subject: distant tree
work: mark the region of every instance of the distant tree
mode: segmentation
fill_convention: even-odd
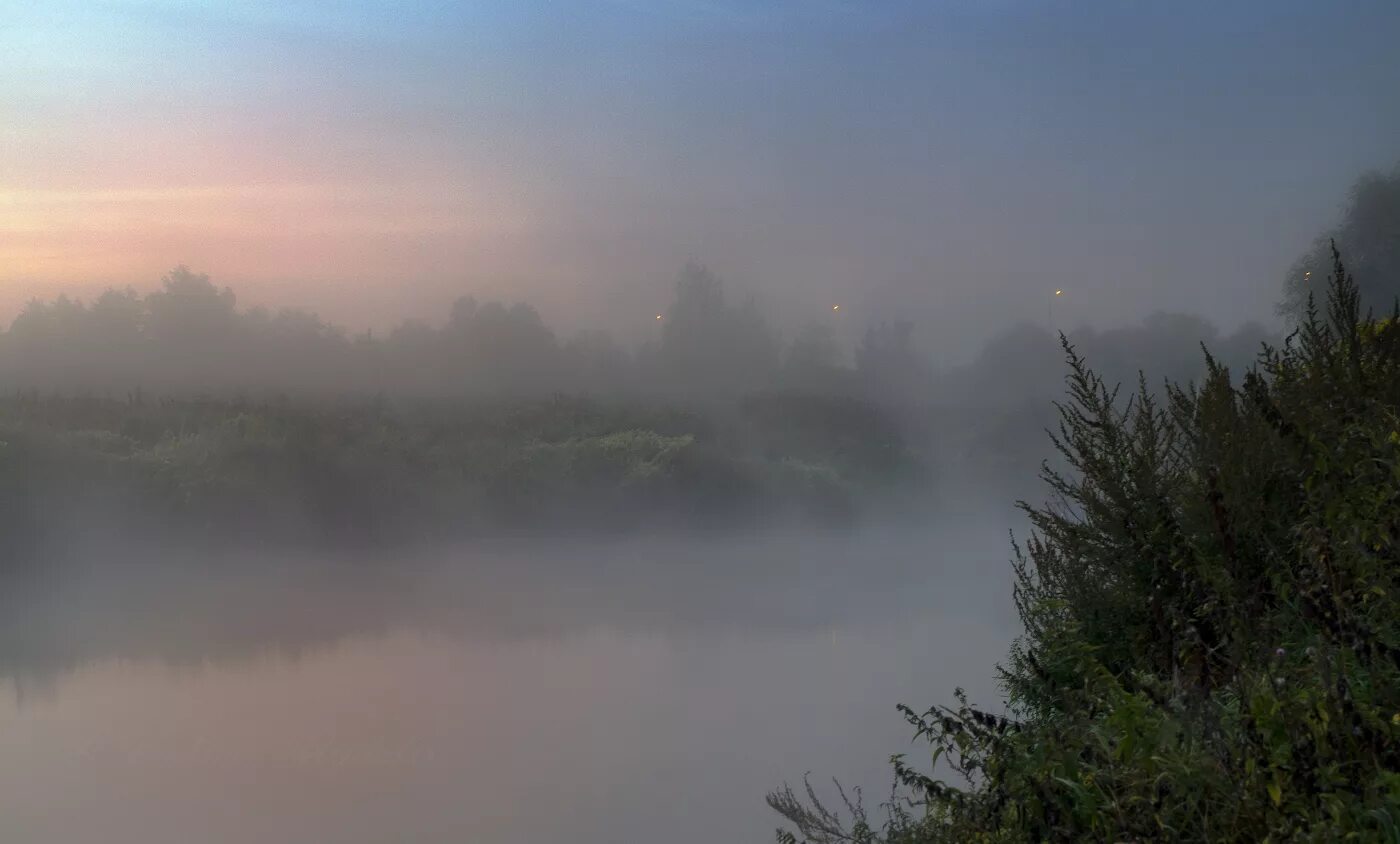
[[[467,389],[474,391],[522,393],[543,391],[560,386],[560,357],[556,338],[533,307],[519,302],[509,306],[494,301],[479,306],[474,299],[466,298],[456,301],[441,335],[454,370],[463,377]]]
[[[1208,320],[1195,315],[1159,311],[1151,314],[1136,325],[1096,332],[1086,332],[1085,336],[1070,335],[1072,339],[1085,355],[1103,362],[1101,373],[1107,383],[1135,386],[1140,373],[1148,374],[1154,390],[1167,380],[1183,383],[1199,379],[1206,371],[1200,352],[1202,343],[1214,348],[1219,337],[1218,328]]]
[[[229,376],[247,364],[240,358],[236,335],[239,327],[235,296],[230,288],[215,286],[207,275],[194,273],[185,266],[180,266],[162,278],[162,288],[145,297],[146,327],[158,371],[157,378],[170,387],[203,391],[224,389],[228,384]]]
[[[139,294],[131,287],[120,290],[109,289],[102,293],[93,303],[90,309],[91,323],[90,330],[102,339],[102,344],[110,351],[140,345],[146,334],[146,309]]]
[[[827,325],[809,324],[798,332],[789,346],[783,364],[781,381],[785,388],[802,392],[823,393],[841,392],[848,387],[849,370],[842,366],[840,361],[841,353],[833,327]]]
[[[882,323],[867,330],[855,353],[855,369],[862,388],[875,399],[900,404],[926,399],[932,383],[932,368],[915,348],[912,341],[913,324],[905,320],[889,323]]]
[[[710,395],[739,393],[766,385],[778,368],[778,343],[769,325],[752,301],[739,308],[726,302],[721,281],[704,266],[689,264],[682,272],[677,284],[677,299],[664,319],[660,351],[669,388],[674,391]]]
[[[206,274],[196,274],[182,264],[163,278],[161,289],[148,295],[145,302],[150,333],[157,341],[165,343],[190,343],[195,346],[202,340],[227,334],[234,324],[236,297],[229,287],[217,288]]]
[[[443,390],[447,374],[443,372],[441,346],[437,332],[426,321],[419,319],[407,319],[392,329],[384,342],[383,367],[380,377],[382,386],[389,386],[406,395],[421,396],[439,393]],[[460,393],[462,388],[460,384],[456,387]]]
[[[348,342],[342,330],[323,321],[315,314],[306,310],[285,308],[270,315],[262,309],[251,310],[241,318],[240,341],[247,344],[248,366],[238,372],[238,382],[246,388],[271,387],[318,393],[344,392],[366,382],[365,373],[354,373],[348,355]]]
[[[629,379],[632,367],[631,355],[607,332],[599,330],[587,330],[579,333],[565,343],[562,350],[570,389],[586,392],[611,392],[621,389]]]
[[[988,340],[972,363],[952,377],[951,399],[960,403],[971,401],[984,405],[1019,405],[1029,402],[1040,402],[1059,393],[1063,383],[1063,371],[1059,365],[1054,335],[1043,326],[1028,322],[1015,323]]]
[[[1304,317],[1309,292],[1320,302],[1325,296],[1328,273],[1331,267],[1331,242],[1345,255],[1361,295],[1362,308],[1389,314],[1400,291],[1400,165],[1388,173],[1374,172],[1363,175],[1351,189],[1349,201],[1339,225],[1316,239],[1311,248],[1290,267],[1284,282],[1284,295],[1279,311],[1296,324]]]
[[[93,339],[89,331],[91,322],[87,307],[80,301],[62,294],[50,303],[34,300],[28,303],[12,324],[8,337],[11,360],[7,362],[14,368],[14,376],[20,384],[29,387],[88,390],[101,379],[101,373],[89,367],[96,359],[92,352]]]
[[[1190,314],[1155,312],[1136,324],[1101,330],[1086,326],[1067,333],[1070,341],[1088,357],[1103,362],[1099,373],[1108,384],[1135,387],[1140,373],[1145,373],[1153,390],[1159,393],[1166,381],[1185,383],[1202,378],[1207,370],[1199,351],[1203,343],[1218,351],[1217,359],[1241,369],[1252,362],[1268,333],[1264,327],[1250,322],[1225,337],[1211,321]],[[1064,375],[1056,352],[1057,340],[1044,327],[1023,322],[990,339],[971,365],[944,378],[951,396],[960,400],[975,394],[979,403],[1011,405],[1045,401],[1061,394]]]
[[[91,357],[86,365],[98,376],[100,381],[112,389],[128,391],[141,386],[152,363],[147,325],[147,312],[141,296],[130,287],[120,290],[110,289],[101,294],[93,303],[89,310],[86,330]]]

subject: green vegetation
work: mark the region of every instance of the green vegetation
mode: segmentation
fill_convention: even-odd
[[[1238,384],[1211,358],[1200,386],[1170,387],[1161,399],[1143,383],[1133,400],[1121,402],[1066,341],[1071,373],[1056,444],[1070,468],[1044,471],[1052,501],[1027,508],[1035,534],[1016,554],[1016,602],[1025,630],[1001,672],[1010,710],[1007,717],[975,709],[960,692],[956,704],[920,713],[901,707],[919,737],[931,744],[933,768],[927,772],[895,756],[896,792],[882,820],[872,819],[855,793],[839,813],[786,787],[768,800],[792,825],[778,839],[785,842],[1263,841],[1400,840],[1400,329],[1362,317],[1360,293],[1333,250],[1334,273],[1325,317],[1309,302],[1299,332],[1279,348],[1264,346],[1257,366]]]
[[[5,534],[11,542],[37,538],[92,512],[157,537],[185,529],[206,537],[369,544],[420,541],[511,530],[639,530],[741,525],[759,520],[808,519],[845,521],[917,475],[917,464],[894,426],[872,407],[852,400],[755,396],[728,412],[559,398],[535,401],[326,403],[275,401],[67,398],[21,395],[0,400],[0,495],[7,499]]]

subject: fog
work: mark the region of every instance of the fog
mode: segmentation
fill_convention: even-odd
[[[109,289],[90,302],[65,296],[30,302],[1,336],[0,383],[11,391],[130,398],[145,391],[158,396],[203,395],[263,398],[288,393],[312,397],[516,398],[564,393],[616,397],[659,397],[696,403],[728,400],[761,390],[857,398],[887,405],[967,403],[969,381],[1021,399],[1055,396],[1062,370],[1056,333],[1065,333],[1080,350],[1105,362],[1112,380],[1134,380],[1138,371],[1185,381],[1202,371],[1199,343],[1208,343],[1224,361],[1246,366],[1270,331],[1256,320],[1226,333],[1205,317],[1156,311],[1138,323],[1104,330],[1054,320],[1054,302],[1047,302],[1046,320],[1013,322],[996,329],[966,364],[942,367],[915,343],[918,325],[907,319],[867,323],[852,344],[842,340],[851,320],[838,303],[788,336],[751,298],[739,301],[712,270],[692,262],[678,272],[671,299],[654,314],[652,336],[628,345],[599,328],[562,336],[528,303],[460,298],[434,320],[409,320],[382,334],[351,332],[303,309],[239,308],[237,292],[183,266],[164,274],[160,288],[143,296],[132,288]]]
[[[93,560],[80,571],[5,593],[1,668],[13,693],[0,704],[0,803],[11,840],[64,841],[300,840],[377,841],[408,831],[428,841],[641,840],[661,828],[675,842],[760,838],[775,825],[760,797],[768,787],[809,770],[830,770],[881,795],[890,785],[885,756],[908,744],[893,703],[950,694],[954,684],[993,697],[991,665],[1003,654],[1013,628],[1003,522],[962,518],[922,529],[870,529],[836,535],[772,534],[685,541],[650,537],[562,544],[530,539],[492,542],[386,557],[373,567],[347,571],[345,560],[268,555],[254,561],[216,553],[197,567],[175,555]]]
[[[1070,359],[1081,357],[1127,403],[1166,400],[1219,365],[1237,376],[1299,325],[1341,250],[1367,307],[1388,310],[1400,292],[1399,8],[1392,2],[1162,5],[1048,2],[495,0],[462,4],[156,1],[0,3],[0,111],[6,114],[0,182],[0,840],[20,842],[573,842],[766,840],[779,822],[763,795],[806,774],[863,788],[870,806],[889,794],[889,755],[912,749],[896,703],[922,710],[965,689],[978,706],[1004,711],[997,669],[1019,632],[1012,561],[1052,472],[1072,470],[1054,444]]]

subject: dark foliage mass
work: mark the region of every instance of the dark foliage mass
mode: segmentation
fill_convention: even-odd
[[[807,324],[785,342],[752,301],[738,306],[727,298],[721,280],[702,266],[690,265],[680,274],[674,303],[660,318],[657,339],[629,349],[597,329],[562,340],[531,305],[458,299],[437,325],[411,319],[384,335],[349,332],[302,310],[238,309],[235,292],[181,266],[167,275],[157,291],[109,290],[90,303],[67,298],[31,302],[0,337],[0,389],[127,399],[129,395],[198,397],[391,397],[424,399],[539,398],[559,393],[727,402],[756,391],[856,398],[896,409],[943,404],[1006,406],[1050,396],[1056,383],[1054,338],[1044,328],[1023,323],[996,336],[970,366],[937,372],[917,346],[918,327],[908,322],[872,324],[854,349],[842,349],[831,325]],[[1082,328],[1070,334],[1079,346],[1116,363],[1110,376],[1132,380],[1144,365],[1171,376],[1194,377],[1202,371],[1193,351],[1201,340],[1223,348],[1225,360],[1238,359],[1265,336],[1262,327],[1250,325],[1225,338],[1207,320],[1179,314],[1155,314],[1138,325],[1104,331]]]
[[[56,398],[25,395],[0,401],[0,493],[5,499],[3,542],[38,547],[79,525],[121,534],[192,532],[207,540],[334,543],[351,546],[430,541],[517,530],[654,530],[716,526],[732,527],[794,519],[835,525],[849,522],[860,510],[920,480],[919,464],[892,421],[868,404],[851,400],[754,394],[733,414],[566,398],[478,403],[249,401],[244,400]]]
[[[1374,172],[1362,175],[1353,186],[1340,223],[1316,239],[1307,252],[1290,267],[1284,282],[1284,297],[1279,310],[1296,323],[1305,318],[1309,296],[1320,298],[1329,277],[1332,243],[1347,256],[1347,262],[1356,277],[1362,308],[1385,312],[1400,293],[1400,165],[1388,173]]]
[[[1000,715],[976,709],[961,695],[955,706],[902,712],[933,751],[929,774],[895,756],[897,791],[885,821],[875,822],[855,795],[844,794],[843,818],[809,789],[805,800],[786,787],[768,800],[792,825],[779,841],[835,842],[1400,840],[1400,361],[1400,323],[1363,317],[1361,293],[1335,254],[1327,314],[1307,305],[1301,330],[1280,347],[1267,346],[1241,382],[1210,356],[1200,386],[1169,387],[1160,398],[1144,385],[1125,405],[1067,341],[1069,394],[1054,441],[1069,468],[1044,472],[1052,499],[1042,507],[1027,507],[1035,532],[1016,558],[1016,602],[1025,630],[1002,673],[1011,709]]]
[[[302,310],[237,309],[235,293],[182,266],[164,277],[161,288],[144,296],[131,289],[109,290],[90,304],[62,297],[50,302],[32,301],[0,338],[0,384],[7,388],[124,397],[138,390],[150,395],[204,395],[393,396],[411,398],[540,397],[562,392],[601,395],[648,395],[706,401],[781,386],[786,372],[809,393],[855,392],[830,338],[804,332],[784,359],[777,335],[754,305],[736,306],[726,300],[720,280],[700,266],[688,266],[680,276],[675,303],[660,320],[659,341],[628,350],[602,331],[587,331],[562,341],[531,305],[458,299],[438,325],[410,319],[383,336],[350,333]]]

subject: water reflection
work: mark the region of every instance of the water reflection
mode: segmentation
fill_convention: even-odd
[[[687,546],[648,541],[569,549],[508,543],[410,559],[353,572],[272,559],[216,579],[165,560],[146,563],[163,574],[127,588],[98,572],[30,590],[30,600],[5,625],[4,672],[17,693],[0,704],[0,817],[6,842],[378,842],[396,840],[463,842],[768,840],[775,822],[761,802],[765,790],[806,770],[836,773],[879,791],[889,784],[885,756],[909,745],[893,704],[932,701],[961,684],[985,699],[995,694],[989,668],[1012,634],[1004,612],[987,611],[1006,595],[1005,555],[994,537],[972,558],[953,536],[939,540],[955,564],[930,564],[930,537],[868,535],[858,538],[766,537]]]

